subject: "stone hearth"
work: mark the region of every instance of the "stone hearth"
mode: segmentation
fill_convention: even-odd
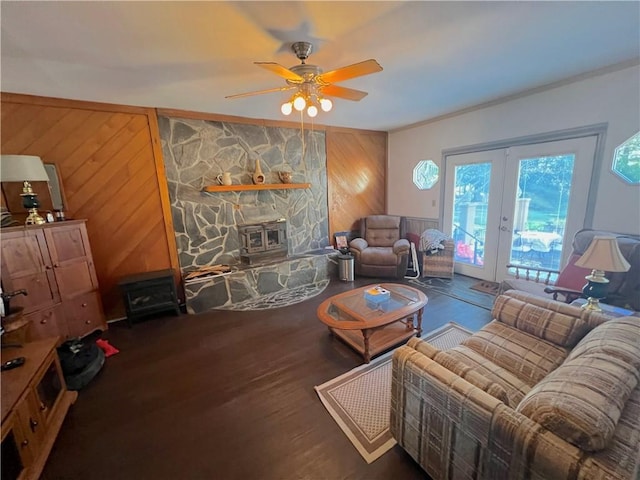
[[[275,308],[299,302],[322,292],[328,284],[331,273],[330,256],[336,252],[332,250],[323,250],[289,258],[269,264],[264,264],[257,267],[240,266],[232,273],[184,282],[187,301],[187,312],[192,313],[200,313],[212,309],[225,309],[242,310]]]

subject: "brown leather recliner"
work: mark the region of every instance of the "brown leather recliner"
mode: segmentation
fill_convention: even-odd
[[[349,244],[350,250],[354,257],[354,265],[356,275],[375,277],[386,277],[403,278],[407,271],[410,249],[409,240],[401,238],[401,227],[402,217],[389,215],[373,215],[361,219],[360,228],[360,238],[353,239]]]

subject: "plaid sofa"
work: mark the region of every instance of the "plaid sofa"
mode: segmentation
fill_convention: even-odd
[[[433,479],[594,479],[637,479],[639,474],[640,449],[640,322],[636,317],[613,318],[526,293],[513,290],[497,297],[492,312],[494,320],[455,348],[443,352],[416,337],[393,354],[392,392],[390,425],[393,436]]]

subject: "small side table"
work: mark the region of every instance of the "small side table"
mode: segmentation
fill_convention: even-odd
[[[613,317],[618,317],[631,316],[640,317],[640,312],[638,312],[607,304],[600,302],[599,303],[602,310],[602,313]],[[572,305],[581,307],[586,304],[587,300],[583,298],[579,298],[570,303]]]
[[[140,317],[164,311],[173,310],[175,315],[180,315],[180,310],[174,278],[174,269],[167,269],[125,276],[117,282],[122,292],[127,315],[127,321],[130,327]]]

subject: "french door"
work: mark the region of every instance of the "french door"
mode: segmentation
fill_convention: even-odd
[[[583,226],[587,207],[596,140],[595,136],[446,156],[445,161],[445,194],[443,227],[455,240],[456,272],[485,280],[500,281],[508,275],[507,264],[514,263],[556,269],[563,265],[571,249],[570,245],[573,234]]]

